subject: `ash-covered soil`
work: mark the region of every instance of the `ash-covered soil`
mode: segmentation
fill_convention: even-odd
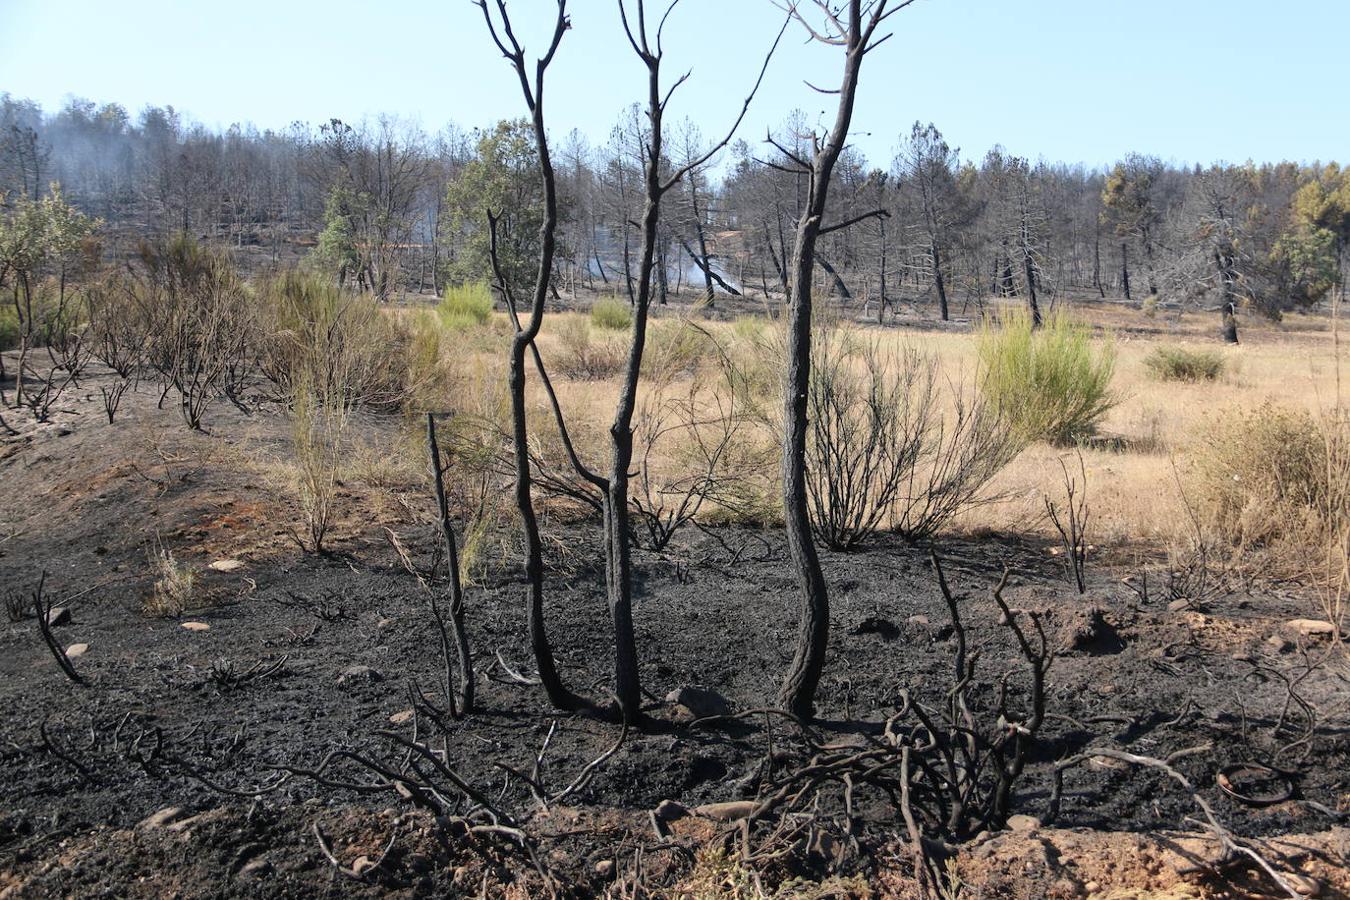
[[[686,824],[663,842],[647,814],[665,799],[691,806],[750,797],[770,744],[791,754],[793,727],[758,715],[730,728],[697,727],[664,696],[683,685],[711,687],[741,712],[771,705],[796,636],[798,601],[781,532],[743,528],[684,531],[665,554],[636,553],[635,623],[652,728],[633,732],[580,789],[545,813],[512,768],[558,792],[617,740],[620,726],[602,716],[558,714],[515,675],[533,671],[524,632],[524,585],[509,560],[468,591],[468,622],[482,711],[449,725],[445,763],[526,824],[539,846],[536,860],[502,842],[441,827],[390,790],[365,790],[372,772],[338,760],[322,779],[281,769],[314,770],[335,750],[398,766],[406,754],[380,731],[425,739],[430,723],[409,717],[411,690],[436,697],[444,678],[437,631],[424,593],[382,537],[392,526],[421,565],[432,560],[436,532],[383,490],[346,486],[347,517],[330,556],[303,555],[287,538],[295,503],[239,459],[281,443],[279,422],[218,407],[209,436],[187,434],[143,395],[116,425],[98,422],[96,405],[10,440],[0,467],[3,490],[0,592],[30,591],[45,568],[54,601],[71,613],[53,632],[62,645],[89,645],[73,662],[85,685],[63,678],[32,617],[0,624],[0,896],[107,895],[312,896],[342,894],[539,894],[545,869],[577,895],[600,894],[640,868],[644,888],[656,891],[689,874],[696,849],[722,832]],[[1025,665],[988,594],[1007,565],[1009,605],[1039,612],[1059,653],[1049,674],[1048,720],[1016,798],[1020,813],[1043,815],[1054,761],[1098,746],[1154,757],[1211,744],[1175,763],[1235,833],[1252,836],[1339,832],[1307,858],[1345,864],[1346,841],[1332,817],[1299,801],[1350,810],[1350,683],[1343,653],[1284,624],[1311,614],[1312,598],[1293,585],[1254,584],[1179,604],[1161,589],[1166,575],[1092,565],[1088,593],[1078,596],[1048,545],[1007,536],[937,542],[973,644],[984,648],[971,695],[977,716],[991,716],[1000,680],[1009,672],[1016,707]],[[823,740],[867,740],[898,707],[902,688],[934,704],[952,687],[953,633],[925,549],[886,539],[862,551],[823,557],[832,599],[832,635],[816,730]],[[595,524],[548,518],[547,617],[562,673],[574,690],[603,701],[613,659]],[[1071,770],[1057,828],[1118,835],[1113,854],[1159,834],[1196,830],[1197,806],[1171,779],[1151,770],[1102,764]],[[146,548],[160,545],[198,570],[200,607],[173,618],[148,617],[142,608],[151,585]],[[1267,762],[1289,773],[1295,798],[1260,809],[1234,801],[1215,786],[1218,769],[1239,762]],[[990,893],[1089,893],[1067,859],[1041,853],[1015,876],[983,866]],[[907,864],[905,853],[875,844],[848,865],[880,887]],[[1096,867],[1096,887],[1130,887],[1149,867]],[[316,825],[347,874],[325,858]]]

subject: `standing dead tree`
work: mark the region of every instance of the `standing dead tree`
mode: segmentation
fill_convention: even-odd
[[[791,0],[782,7],[817,41],[844,50],[844,67],[834,124],[825,135],[811,134],[812,155],[809,160],[776,142],[775,146],[797,173],[807,176],[807,201],[798,222],[789,272],[788,348],[783,447],[785,522],[790,552],[802,592],[802,618],[794,657],[780,692],[783,707],[804,718],[813,715],[815,694],[823,668],[828,639],[829,609],[827,588],[812,537],[805,466],[811,374],[812,280],[818,238],[849,224],[825,225],[824,218],[831,177],[848,138],[863,61],[867,55],[890,36],[875,36],[882,22],[914,1],[901,0],[893,5],[887,0],[849,0],[842,8],[825,0],[812,0],[823,25],[805,14],[802,3]]]
[[[663,200],[687,175],[705,165],[730,142],[757,92],[779,40],[786,29],[787,20],[764,59],[757,78],[732,125],[722,138],[702,153],[690,154],[683,164],[668,174],[664,167],[664,115],[674,92],[688,77],[688,72],[665,90],[661,85],[662,29],[679,0],[669,3],[652,36],[649,29],[644,0],[635,0],[631,17],[626,1],[620,0],[619,9],[625,35],[647,72],[647,127],[644,134],[643,161],[644,206],[641,224],[642,240],[634,300],[630,343],[610,432],[611,441],[609,474],[605,481],[604,520],[607,594],[615,633],[615,687],[621,710],[626,720],[636,720],[640,712],[641,691],[632,619],[631,527],[629,519],[629,484],[633,453],[633,424],[646,339],[646,328],[653,289]]]
[[[558,0],[552,35],[547,50],[536,62],[532,78],[527,66],[524,49],[516,37],[504,0],[494,0],[496,20],[487,0],[477,0],[491,38],[516,73],[531,120],[538,151],[538,163],[543,190],[544,213],[540,233],[540,255],[527,318],[520,317],[509,282],[501,277],[498,264],[497,286],[506,301],[515,329],[509,357],[509,384],[515,469],[515,498],[525,537],[528,627],[539,678],[552,705],[570,711],[586,705],[582,699],[566,687],[558,673],[544,619],[542,543],[531,491],[532,469],[530,458],[525,387],[527,350],[532,350],[538,364],[538,351],[533,344],[543,324],[545,305],[553,272],[558,222],[558,205],[555,175],[550,155],[544,113],[545,75],[570,24],[565,0]]]
[[[427,413],[427,439],[439,524],[444,542],[451,597],[449,615],[450,631],[455,643],[459,665],[458,698],[453,688],[447,683],[446,694],[452,715],[468,715],[474,711],[475,679],[469,643],[464,623],[464,599],[457,545],[451,522],[444,483],[444,473],[437,439],[434,415]],[[432,594],[432,609],[444,636],[445,630],[439,605]]]

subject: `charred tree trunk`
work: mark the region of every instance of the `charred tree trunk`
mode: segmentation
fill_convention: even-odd
[[[1237,320],[1236,287],[1236,275],[1234,268],[1231,247],[1222,247],[1214,252],[1214,257],[1222,290],[1222,302],[1220,308],[1223,340],[1228,343],[1235,344],[1239,343]]]
[[[475,680],[469,643],[464,623],[465,608],[456,541],[450,519],[434,417],[427,413],[427,435],[428,449],[433,472],[433,482],[439,522],[445,547],[451,595],[450,612],[450,630],[457,652],[459,671],[458,694],[449,679],[449,659],[445,661],[447,682],[446,686],[447,700],[453,715],[470,715],[475,709]],[[441,614],[433,596],[433,613],[440,625]]]
[[[516,71],[531,117],[544,196],[544,219],[540,229],[541,245],[539,262],[527,321],[517,316],[509,282],[498,274],[498,288],[507,299],[516,327],[510,349],[508,382],[510,395],[515,478],[514,494],[525,540],[526,612],[530,642],[541,683],[552,705],[562,710],[576,710],[586,703],[565,686],[557,670],[544,618],[543,597],[543,552],[539,528],[533,504],[525,387],[525,357],[541,329],[553,266],[558,218],[555,174],[550,159],[542,102],[544,73],[570,23],[565,11],[566,0],[558,0],[557,17],[550,49],[539,62],[531,85],[523,50],[514,39],[502,6],[506,43],[499,34],[485,2],[480,6],[495,43]]]
[[[879,218],[879,225],[880,236],[878,289],[879,297],[878,324],[883,324],[884,316],[888,303],[887,290],[887,252],[886,229],[886,218]]]
[[[1092,286],[1098,290],[1100,297],[1104,299],[1106,295],[1102,282],[1101,275],[1100,242],[1100,235],[1099,230],[1094,232],[1093,263]]]
[[[774,245],[766,221],[764,226],[765,243],[785,296],[789,291],[789,282],[787,272],[784,265],[785,260],[780,259],[779,253],[775,251]]]
[[[722,278],[711,266],[711,262],[706,255],[702,256],[694,252],[692,247],[683,238],[678,239],[681,246],[704,275],[707,286],[706,298],[712,306],[713,293],[712,284],[719,286],[728,294],[734,296],[741,296],[741,292]]]
[[[1030,253],[1024,255],[1024,266],[1026,283],[1028,295],[1028,305],[1032,320],[1032,328],[1039,328],[1042,324],[1042,316],[1038,301],[1036,288],[1035,265]]]
[[[942,263],[939,245],[935,240],[930,243],[934,274],[934,280],[939,302],[940,317],[943,322],[949,321],[949,305],[942,270]]]
[[[1126,243],[1122,242],[1120,247],[1121,251],[1121,276],[1123,292],[1127,301],[1132,301],[1129,273],[1128,258],[1128,248]]]
[[[803,717],[814,716],[815,696],[824,665],[829,633],[829,604],[827,588],[812,536],[805,476],[808,420],[807,415],[811,376],[812,278],[831,178],[848,136],[862,62],[871,45],[873,34],[886,12],[886,0],[873,3],[863,23],[862,0],[849,0],[839,39],[846,51],[836,119],[823,146],[816,144],[809,166],[802,166],[809,179],[807,205],[798,221],[790,271],[792,281],[788,318],[788,353],[784,403],[783,472],[785,523],[789,549],[801,593],[801,617],[794,657],[779,693],[783,708]]]
[[[847,286],[839,274],[826,258],[815,253],[815,261],[826,274],[830,276],[832,285],[831,296],[838,296],[847,301],[853,298]]]

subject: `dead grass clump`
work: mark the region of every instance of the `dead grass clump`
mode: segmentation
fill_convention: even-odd
[[[1350,548],[1350,418],[1344,410],[1334,410],[1319,416],[1266,403],[1252,411],[1233,410],[1212,423],[1191,453],[1190,487],[1203,525],[1244,556],[1245,563],[1273,564],[1290,575],[1310,575],[1327,591],[1326,612],[1337,625],[1343,622],[1347,581],[1347,552]]]
[[[1153,378],[1162,381],[1200,382],[1217,380],[1224,374],[1226,359],[1217,349],[1194,349],[1181,346],[1164,346],[1155,347],[1144,359],[1145,368]]]
[[[603,339],[597,339],[593,336],[590,320],[578,317],[568,317],[561,322],[558,333],[559,352],[555,366],[568,379],[595,381],[606,380],[615,376],[623,365],[626,356],[624,346],[619,342]]]
[[[148,552],[149,563],[156,578],[150,596],[143,605],[144,613],[158,617],[172,617],[180,615],[189,606],[194,594],[196,575],[191,567],[178,561],[167,548],[160,546]]]

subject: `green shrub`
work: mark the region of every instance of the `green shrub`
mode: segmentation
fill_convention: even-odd
[[[486,324],[492,316],[493,300],[490,289],[485,283],[477,282],[447,287],[437,310],[442,322],[447,329],[453,331],[462,331]]]
[[[1149,373],[1158,380],[1194,382],[1218,380],[1225,368],[1225,359],[1219,351],[1211,349],[1194,349],[1178,346],[1160,346],[1151,351],[1144,359],[1144,364]]]
[[[1114,343],[1108,342],[1096,348],[1088,329],[1057,313],[1047,316],[1042,327],[1033,329],[1031,317],[1024,309],[1008,313],[997,323],[986,323],[979,336],[978,353],[982,369],[981,387],[987,401],[1004,416],[1024,440],[1068,444],[1091,435],[1102,418],[1119,400],[1110,388],[1116,357]]]
[[[630,306],[624,301],[616,297],[604,297],[596,300],[590,311],[590,321],[597,328],[612,330],[623,330],[629,328],[632,322],[632,314]]]

